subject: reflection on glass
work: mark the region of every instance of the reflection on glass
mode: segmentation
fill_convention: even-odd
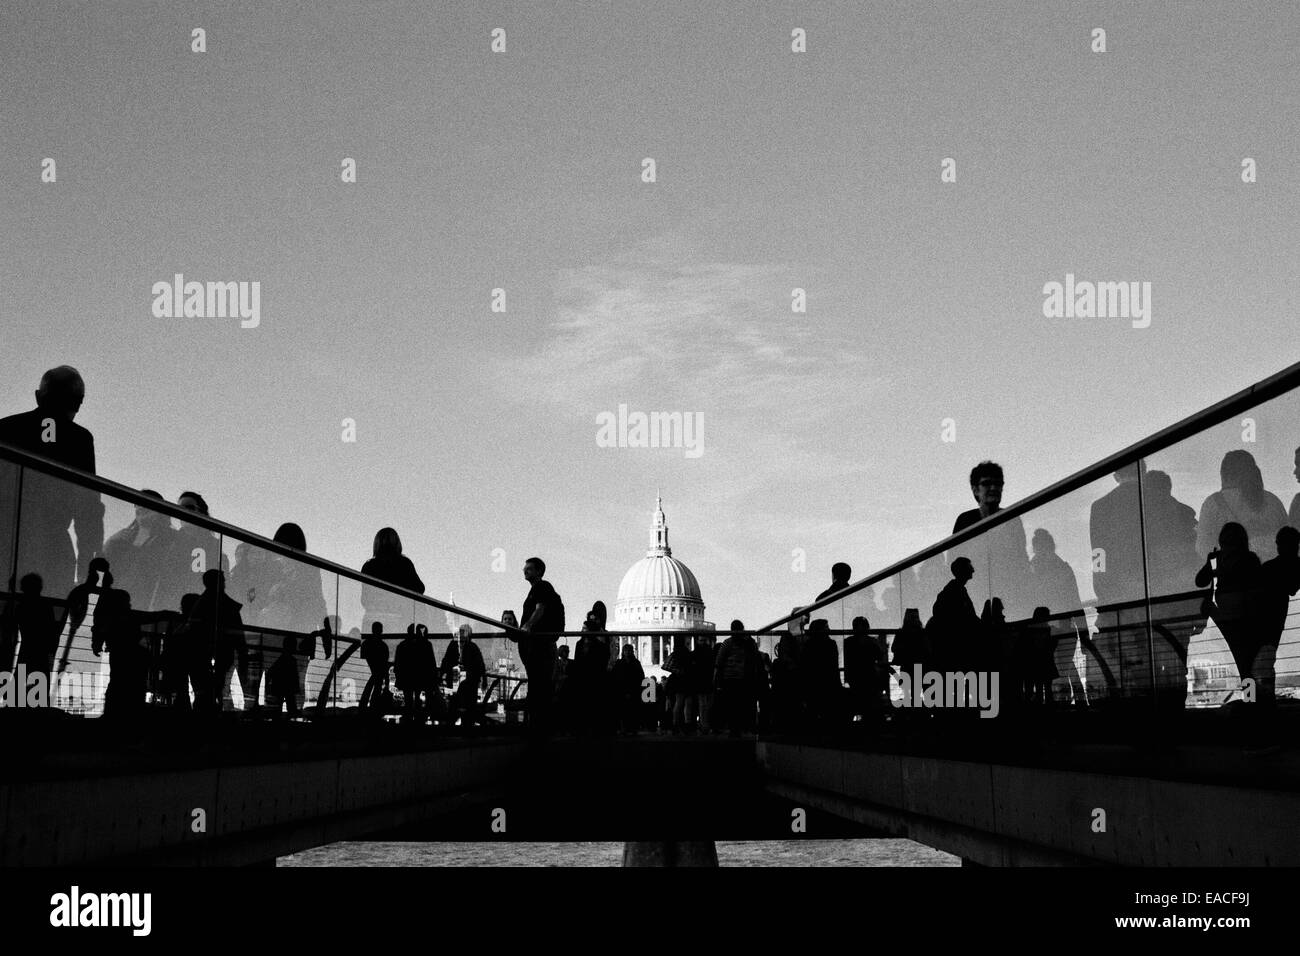
[[[4,584],[3,591],[13,593],[18,585],[15,577],[12,581],[14,547],[17,530],[17,518],[16,507],[18,500],[19,467],[5,460],[0,460],[0,584]]]
[[[1249,549],[1256,554],[1271,552],[1276,531],[1287,523],[1287,513],[1278,497],[1265,489],[1262,473],[1253,455],[1244,449],[1234,449],[1225,453],[1219,465],[1220,487],[1205,499],[1200,508],[1197,538],[1197,550],[1204,558],[1213,550],[1223,527],[1230,522],[1242,525],[1247,532]]]
[[[1091,643],[1075,568],[1058,553],[1056,538],[1045,528],[1039,527],[1032,532],[1030,565],[1032,596],[1036,615],[1043,608],[1047,618],[1046,623],[1049,648],[1044,654],[1041,666],[1045,678],[1052,683],[1051,699],[1079,707],[1088,704],[1086,684],[1087,665],[1084,651]]]
[[[54,477],[29,468],[24,470],[20,506],[17,578],[30,573],[40,575],[46,596],[66,596],[77,583],[87,578],[90,559],[102,550],[104,528],[103,519],[104,509],[98,493],[74,486]]]
[[[1091,504],[1089,521],[1090,545],[1093,558],[1091,581],[1097,600],[1096,632],[1093,643],[1097,680],[1089,679],[1089,697],[1093,700],[1130,695],[1150,687],[1147,645],[1144,574],[1139,503],[1139,464],[1135,463],[1117,470],[1112,477],[1116,485]]]
[[[111,498],[107,500],[105,524],[110,528],[116,528],[105,543],[103,554],[109,562],[117,587],[129,592],[135,609],[146,611],[179,610],[179,594],[185,593],[182,571],[186,560],[180,555],[181,533],[176,530],[170,517],[140,504],[135,506]],[[162,501],[162,495],[147,489],[144,494]]]
[[[0,599],[0,671],[11,671],[18,640],[18,628],[15,616],[19,583],[13,569],[13,558],[16,532],[19,472],[18,466],[0,459],[0,591],[4,592]]]
[[[263,704],[275,712],[301,713],[308,700],[306,673],[317,656],[331,657],[335,620],[325,629],[331,606],[326,600],[326,574],[311,564],[242,541],[234,545],[234,559],[227,590],[242,606],[243,623],[247,633],[247,663],[239,677],[246,710]],[[302,550],[305,543],[296,525],[286,525],[277,532],[279,543]]]

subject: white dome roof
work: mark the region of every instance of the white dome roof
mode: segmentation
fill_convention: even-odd
[[[672,557],[668,541],[668,529],[660,498],[657,502],[650,531],[650,545],[645,556],[633,565],[624,576],[619,587],[614,609],[616,622],[625,625],[664,623],[671,627],[691,627],[703,622],[704,606],[699,585],[695,576],[685,564]]]
[[[686,565],[667,554],[648,555],[635,563],[626,573],[618,589],[617,602],[621,604],[667,598],[702,604],[700,588],[694,575]]]

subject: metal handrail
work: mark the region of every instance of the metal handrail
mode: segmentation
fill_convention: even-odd
[[[81,487],[114,497],[222,535],[313,566],[317,568],[416,602],[480,622],[503,632],[518,632],[516,628],[472,611],[405,589],[304,551],[300,551],[239,527],[152,497],[108,479],[76,469],[40,455],[0,442],[0,459],[56,477]]]
[[[1300,361],[1283,370],[1157,432],[979,521],[974,524],[872,574],[827,597],[792,612],[760,628],[760,633],[767,633],[795,618],[830,605],[974,538],[996,527],[1064,496],[1116,471],[1229,419],[1241,412],[1300,387]]]

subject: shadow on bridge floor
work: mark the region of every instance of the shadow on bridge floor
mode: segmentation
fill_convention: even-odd
[[[748,840],[786,839],[815,831],[822,839],[848,839],[880,836],[879,832],[821,811],[799,807],[766,791],[754,738],[687,738],[648,736],[596,739],[558,738],[529,749],[499,800],[490,805],[475,806],[428,823],[375,835],[373,839],[449,842],[470,841],[567,841]]]

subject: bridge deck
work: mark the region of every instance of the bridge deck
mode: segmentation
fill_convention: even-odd
[[[1253,752],[1249,725],[1227,712],[1188,713],[1176,727],[1135,729],[1133,723],[1068,714],[996,728],[977,718],[901,724],[870,738],[854,732],[830,737],[674,737],[655,734],[528,744],[518,735],[466,736],[338,718],[311,723],[157,722],[126,731],[103,721],[59,720],[44,712],[6,716],[0,747],[0,863],[48,864],[115,861],[236,863],[263,860],[330,841],[377,836],[424,840],[676,840],[905,835],[964,856],[994,862],[1107,860],[1124,863],[1123,841],[1054,840],[1056,817],[1087,833],[1089,813],[1102,806],[1123,831],[1141,821],[1144,863],[1182,858],[1172,835],[1190,829],[1233,834],[1208,842],[1221,857],[1195,862],[1300,859],[1297,837],[1278,836],[1277,824],[1300,819],[1300,713],[1281,714],[1282,748]],[[1010,857],[1004,850],[1016,840],[1031,848]],[[205,816],[205,831],[191,827],[197,809]],[[794,810],[806,811],[796,828]]]

